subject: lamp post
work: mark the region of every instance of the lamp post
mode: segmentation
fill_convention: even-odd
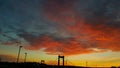
[[[22,47],[23,46],[19,46],[18,56],[17,59],[17,64],[19,61],[20,52]]]
[[[25,53],[24,63],[25,62],[26,62],[27,53]]]

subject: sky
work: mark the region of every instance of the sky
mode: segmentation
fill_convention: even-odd
[[[65,61],[69,61],[68,65],[83,66],[85,66],[87,61],[89,67],[90,66],[120,66],[120,50],[119,45],[120,47],[120,0],[0,0],[0,55],[1,61],[14,62],[16,62],[19,46],[23,46],[21,49],[20,58],[20,62],[23,62],[24,58],[24,53],[28,52],[27,61],[35,62],[39,62],[44,59],[47,64],[56,64],[57,62],[57,56],[59,55],[63,55],[66,57]]]

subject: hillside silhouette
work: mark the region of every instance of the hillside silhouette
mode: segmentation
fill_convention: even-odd
[[[52,65],[42,64],[35,62],[30,62],[22,63],[8,62],[0,62],[0,68],[97,68],[95,67],[89,67],[75,66],[62,66]],[[120,67],[113,67],[115,66],[111,67],[112,68],[120,68]],[[101,68],[108,68],[106,67],[98,67]]]
[[[59,66],[59,67],[56,65],[52,65],[42,64],[35,62],[30,62],[22,63],[8,62],[0,62],[0,68],[84,68],[84,67],[70,66],[66,66],[62,67],[64,66]]]

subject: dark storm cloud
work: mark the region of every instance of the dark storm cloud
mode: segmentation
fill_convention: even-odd
[[[119,25],[120,20],[119,22],[120,16],[120,7],[119,9],[120,5],[120,1],[118,0],[83,0],[85,1],[81,0],[80,1],[81,4],[79,4],[77,6],[79,5],[79,7],[77,7],[78,12],[79,11],[82,16],[83,17],[87,20],[85,21],[89,21],[86,23],[89,24],[96,26],[100,25],[104,25],[106,27],[119,28],[120,24]]]
[[[69,0],[71,1],[63,0],[58,1],[60,0],[46,0],[44,6],[46,6],[42,9],[44,9],[43,13],[44,12],[48,13],[52,15],[51,18],[54,16],[55,16],[54,19],[56,23],[57,21],[55,20],[59,19],[64,20],[60,18],[64,18],[65,16],[65,14],[71,14],[69,13],[74,11],[74,14],[75,12],[78,13],[73,15],[75,16],[79,16],[78,15],[83,18],[88,22],[85,23],[91,25],[95,26],[102,25],[105,27],[109,27],[112,28],[110,27],[117,29],[115,28],[119,28],[120,24],[119,25],[120,19],[119,21],[120,17],[120,11],[119,13],[120,9],[119,7],[120,5],[120,1],[118,0]],[[48,15],[49,17],[51,16],[49,15]]]

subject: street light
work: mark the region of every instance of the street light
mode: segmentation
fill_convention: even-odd
[[[27,53],[25,53],[24,63],[25,62],[26,62]]]
[[[19,46],[18,56],[17,59],[17,64],[19,61],[20,52],[22,47],[23,46]]]

